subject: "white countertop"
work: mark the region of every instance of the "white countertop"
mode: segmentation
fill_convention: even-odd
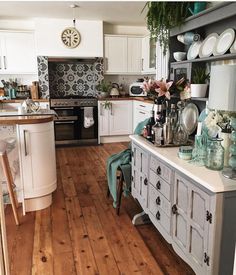
[[[188,161],[180,159],[177,155],[179,147],[166,147],[164,148],[156,147],[144,138],[140,136],[136,135],[130,135],[131,140],[133,141],[161,159],[174,168],[178,170],[207,189],[215,193],[230,191],[236,190],[236,180],[232,180],[228,179],[223,176],[221,171],[216,171],[210,170],[205,167],[200,167],[190,163]]]

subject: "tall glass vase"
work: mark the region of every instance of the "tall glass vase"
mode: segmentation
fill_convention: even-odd
[[[179,106],[178,113],[178,120],[174,131],[173,142],[176,145],[185,145],[187,143],[188,139],[188,134],[185,129],[183,125],[182,118],[182,113],[183,107]]]

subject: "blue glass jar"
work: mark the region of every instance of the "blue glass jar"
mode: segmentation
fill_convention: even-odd
[[[208,140],[207,149],[206,161],[205,165],[208,169],[215,170],[222,170],[224,166],[224,149],[221,143],[223,139],[219,138],[213,138]]]

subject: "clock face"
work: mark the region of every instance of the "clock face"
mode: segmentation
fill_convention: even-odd
[[[63,31],[61,35],[61,39],[64,45],[69,48],[74,48],[78,46],[80,42],[80,35],[77,29],[72,27],[69,27],[64,30]]]

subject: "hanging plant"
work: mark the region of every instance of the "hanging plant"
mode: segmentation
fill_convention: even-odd
[[[184,21],[188,15],[188,9],[190,6],[190,2],[185,2],[147,2],[144,7],[143,12],[147,7],[147,16],[146,14],[147,22],[147,27],[150,32],[152,38],[154,38],[159,41],[161,46],[163,46],[163,53],[166,54],[168,48],[169,40],[169,32],[171,28],[182,25]]]

